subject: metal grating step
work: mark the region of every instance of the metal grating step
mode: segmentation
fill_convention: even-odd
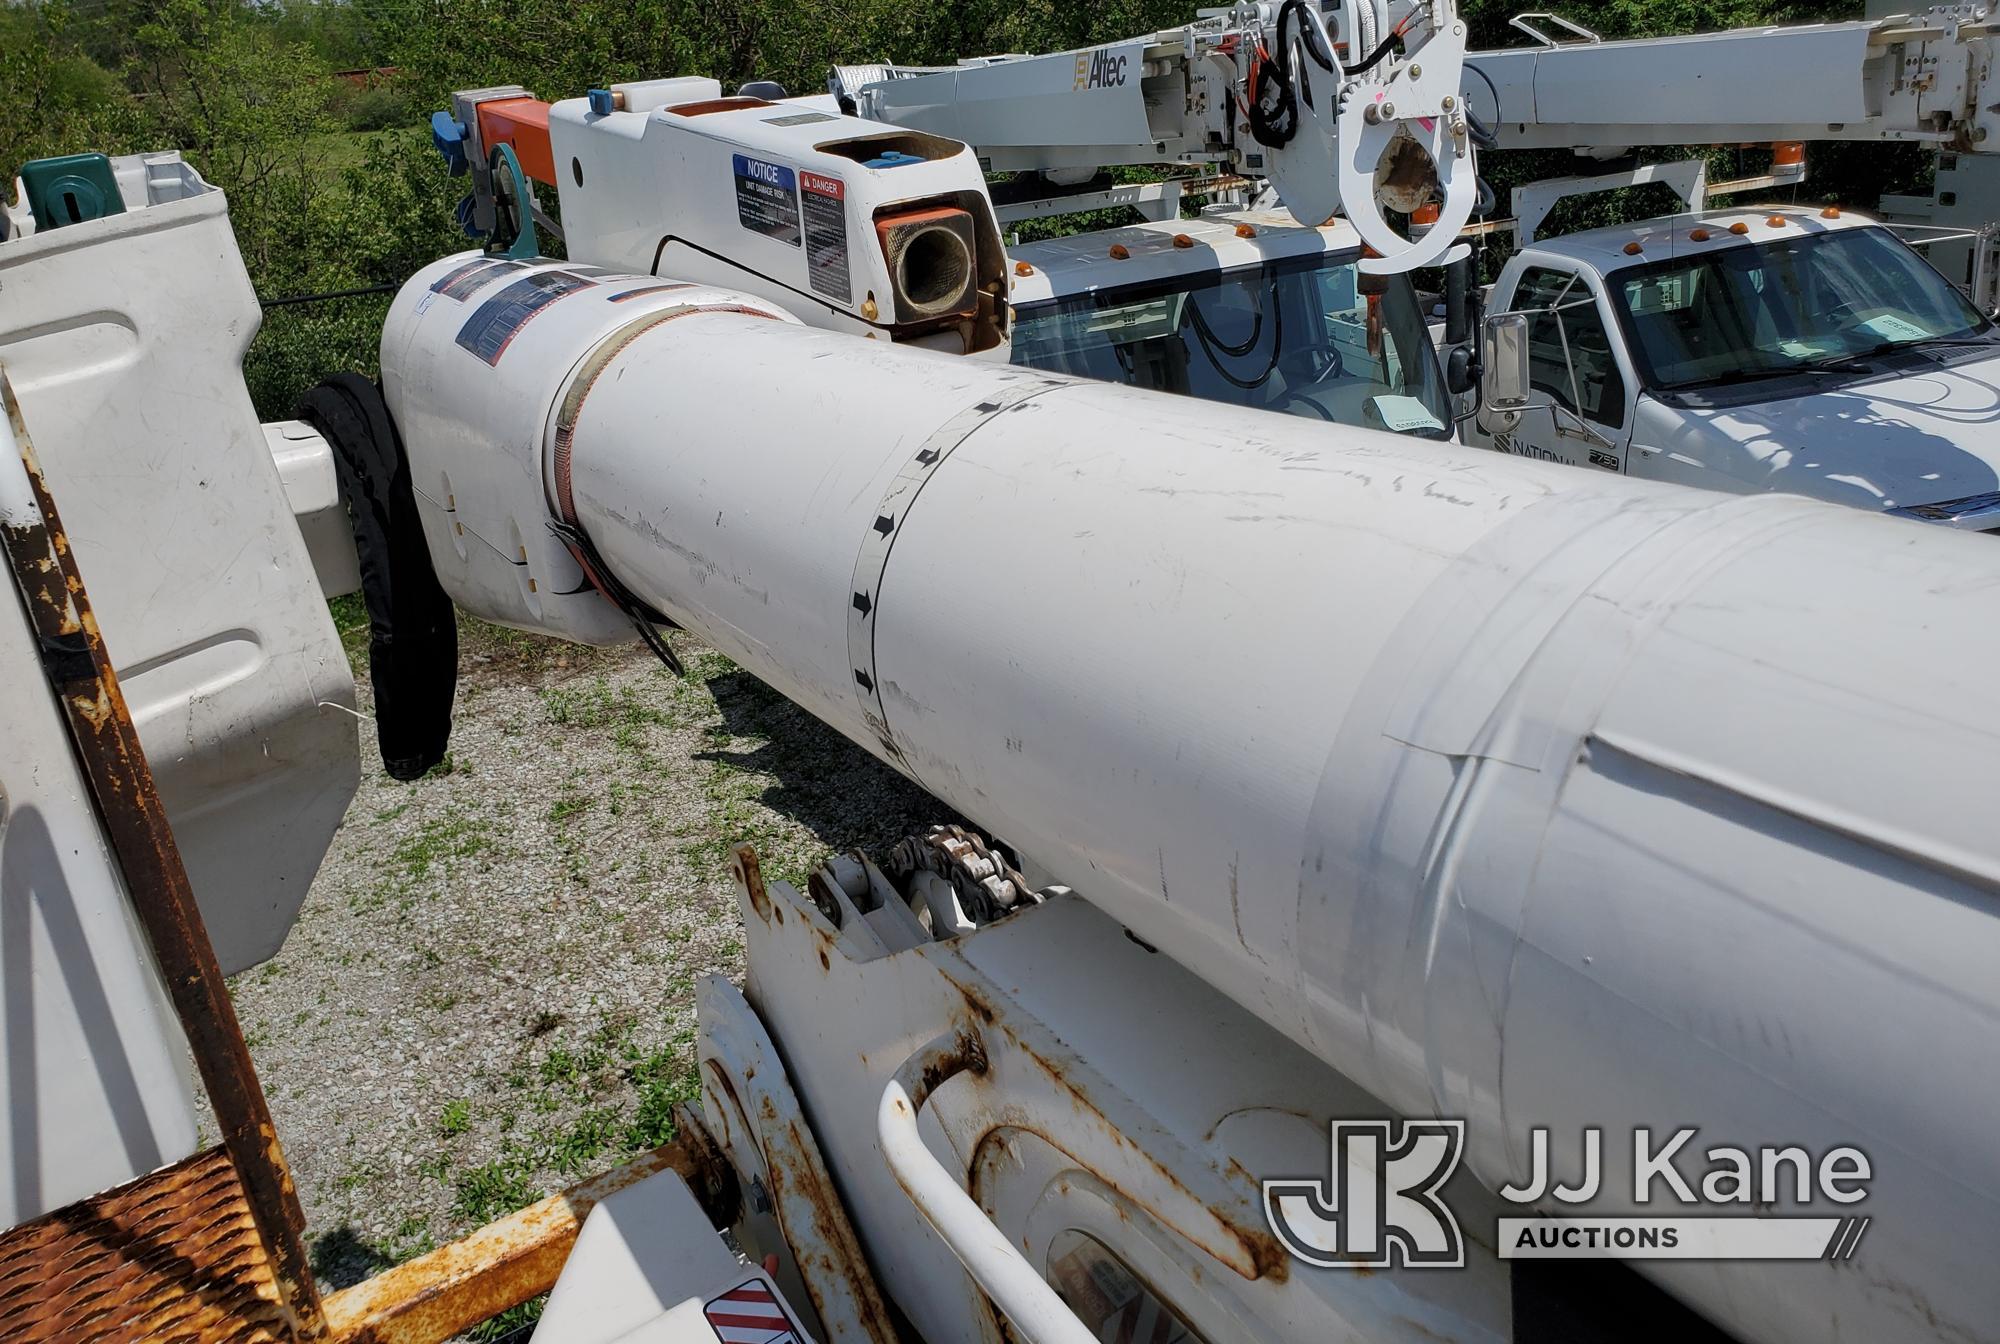
[[[272,1278],[238,1180],[225,1151],[218,1147],[0,1234],[0,1344],[59,1341],[63,1344],[124,1344],[128,1341],[226,1341],[230,1344],[287,1344],[289,1337]]]

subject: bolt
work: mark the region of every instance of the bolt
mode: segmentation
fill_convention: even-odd
[[[1447,112],[1455,110],[1457,104],[1454,96],[1450,95],[1446,95],[1441,102],[1442,109]]]
[[[1412,80],[1421,79],[1422,75],[1422,68],[1420,64],[1412,65],[1410,73]]]
[[[1381,117],[1385,120],[1394,119],[1396,115],[1393,102],[1385,101],[1380,104]]]

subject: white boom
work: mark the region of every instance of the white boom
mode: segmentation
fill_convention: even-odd
[[[1378,256],[1362,262],[1364,271],[1401,271],[1442,261],[1478,197],[1471,132],[1458,92],[1467,31],[1450,0],[1374,0],[1325,12],[1301,0],[1209,11],[1195,24],[1087,49],[1043,55],[987,57],[953,67],[837,66],[830,82],[834,93],[860,116],[954,138],[973,146],[990,169],[1085,175],[1109,165],[1166,162],[1223,163],[1246,175],[1268,179],[1295,219],[1313,227],[1342,211]],[[1440,225],[1415,241],[1397,234],[1383,218],[1378,198],[1385,192],[1435,194],[1441,203]]]
[[[812,330],[752,296],[604,275],[571,278],[539,313],[513,305],[500,354],[481,313],[518,275],[466,279],[460,257],[420,271],[390,309],[383,372],[444,587],[478,615],[569,637],[602,638],[619,620],[577,571],[520,542],[553,526],[587,542],[601,572],[997,835],[1140,936],[1405,1115],[1467,1117],[1467,1165],[1492,1187],[1525,1175],[1531,1126],[1621,1135],[1699,1116],[1705,1140],[1860,1147],[1874,1163],[1876,1231],[1866,1275],[1747,1262],[1655,1263],[1646,1271],[1750,1342],[1976,1336],[2000,1311],[1982,1256],[2000,1216],[2000,1163],[1987,1131],[2000,1091],[1990,1058],[2000,962],[2000,854],[1989,814],[2000,705],[1982,686],[2000,648],[1990,611],[2000,560],[1991,542],[1788,496],[1729,498],[1467,450],[1231,409]],[[1606,1192],[1633,1186],[1628,1140],[1605,1144]]]
[[[1383,259],[1363,262],[1364,269],[1402,270],[1440,260],[1477,194],[1472,142],[1489,136],[1492,147],[1621,151],[1635,146],[1812,140],[1909,140],[1985,153],[1996,123],[1994,24],[1983,6],[1950,6],[1873,22],[1753,29],[1611,43],[1551,15],[1525,15],[1514,22],[1539,42],[1534,48],[1465,54],[1463,27],[1448,4],[1331,5],[1324,13],[1297,0],[1217,11],[1187,27],[1073,52],[980,58],[953,67],[837,66],[830,86],[858,115],[964,141],[991,171],[1040,171],[1058,182],[1116,164],[1220,163],[1249,176],[1266,177],[1299,222],[1317,226],[1338,209]],[[1438,225],[1412,243],[1381,218],[1383,202],[1404,211],[1433,193],[1442,204]],[[1296,93],[1296,120],[1273,125],[1267,109]],[[1322,34],[1342,67],[1337,73],[1319,59]]]
[[[1499,148],[1620,148],[1648,145],[1824,140],[1895,140],[1937,143],[1963,152],[1988,152],[2000,143],[1991,133],[2000,125],[2000,90],[1994,83],[1996,25],[1985,8],[1960,4],[1878,21],[1751,29],[1607,43],[1568,24],[1570,40],[1557,42],[1525,19],[1516,22],[1542,40],[1536,47],[1471,54],[1465,92],[1475,113],[1496,132]]]

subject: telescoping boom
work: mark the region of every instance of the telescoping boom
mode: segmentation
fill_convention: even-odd
[[[1707,1132],[1866,1152],[1875,1177],[1868,1275],[1748,1262],[1652,1261],[1645,1271],[1750,1342],[1977,1334],[2000,1310],[1983,1258],[2000,1215],[2000,1169],[1986,1121],[2000,1106],[2000,1073],[1932,1063],[1986,1059],[2000,1013],[2000,854],[1989,815],[2000,711],[1983,678],[2000,657],[2000,555],[1990,541],[1789,496],[1728,497],[1134,391],[809,329],[774,304],[728,289],[471,257],[435,263],[404,288],[384,329],[383,372],[441,581],[459,603],[485,618],[590,642],[629,634],[628,617],[672,617],[1400,1112],[1468,1118],[1467,1164],[1490,1188],[1526,1177],[1531,1132],[1625,1134],[1697,1115]],[[1634,1151],[1606,1143],[1604,1190],[1632,1188]]]

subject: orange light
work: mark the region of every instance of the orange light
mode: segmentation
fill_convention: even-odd
[[[1257,237],[1257,231],[1252,225],[1245,223],[1239,223],[1235,228],[1236,237],[1246,239]]]
[[[1130,255],[1129,251],[1123,244],[1112,244],[1108,250],[1108,254],[1111,259],[1121,260],[1128,259]]]
[[[1441,215],[1441,206],[1434,201],[1420,206],[1410,216],[1412,225],[1421,227],[1433,225],[1438,221]]]
[[[1018,261],[1015,265],[1015,275],[1024,277],[1034,275],[1034,269],[1031,264],[1025,261]]]
[[[1841,209],[1836,205],[1829,204],[1820,212],[1822,218],[1831,219],[1837,219],[1841,217]]]
[[[1173,236],[1173,246],[1178,249],[1189,249],[1195,246],[1194,240],[1182,232]]]
[[[1729,226],[1729,231],[1733,234],[1740,235],[1747,234],[1749,227],[1747,223],[1739,220],[1733,223]]]
[[[1783,228],[1787,221],[1785,217],[1775,214],[1768,217],[1766,221],[1767,225],[1773,228]]]
[[[1637,240],[1626,242],[1622,250],[1627,255],[1639,255],[1642,251],[1642,246]]]
[[[1710,237],[1709,231],[1702,228],[1696,228],[1691,231],[1689,236],[1691,241],[1698,243],[1708,241]]]
[[[1799,166],[1803,164],[1805,157],[1805,147],[1803,142],[1775,142],[1772,147],[1774,168]]]

